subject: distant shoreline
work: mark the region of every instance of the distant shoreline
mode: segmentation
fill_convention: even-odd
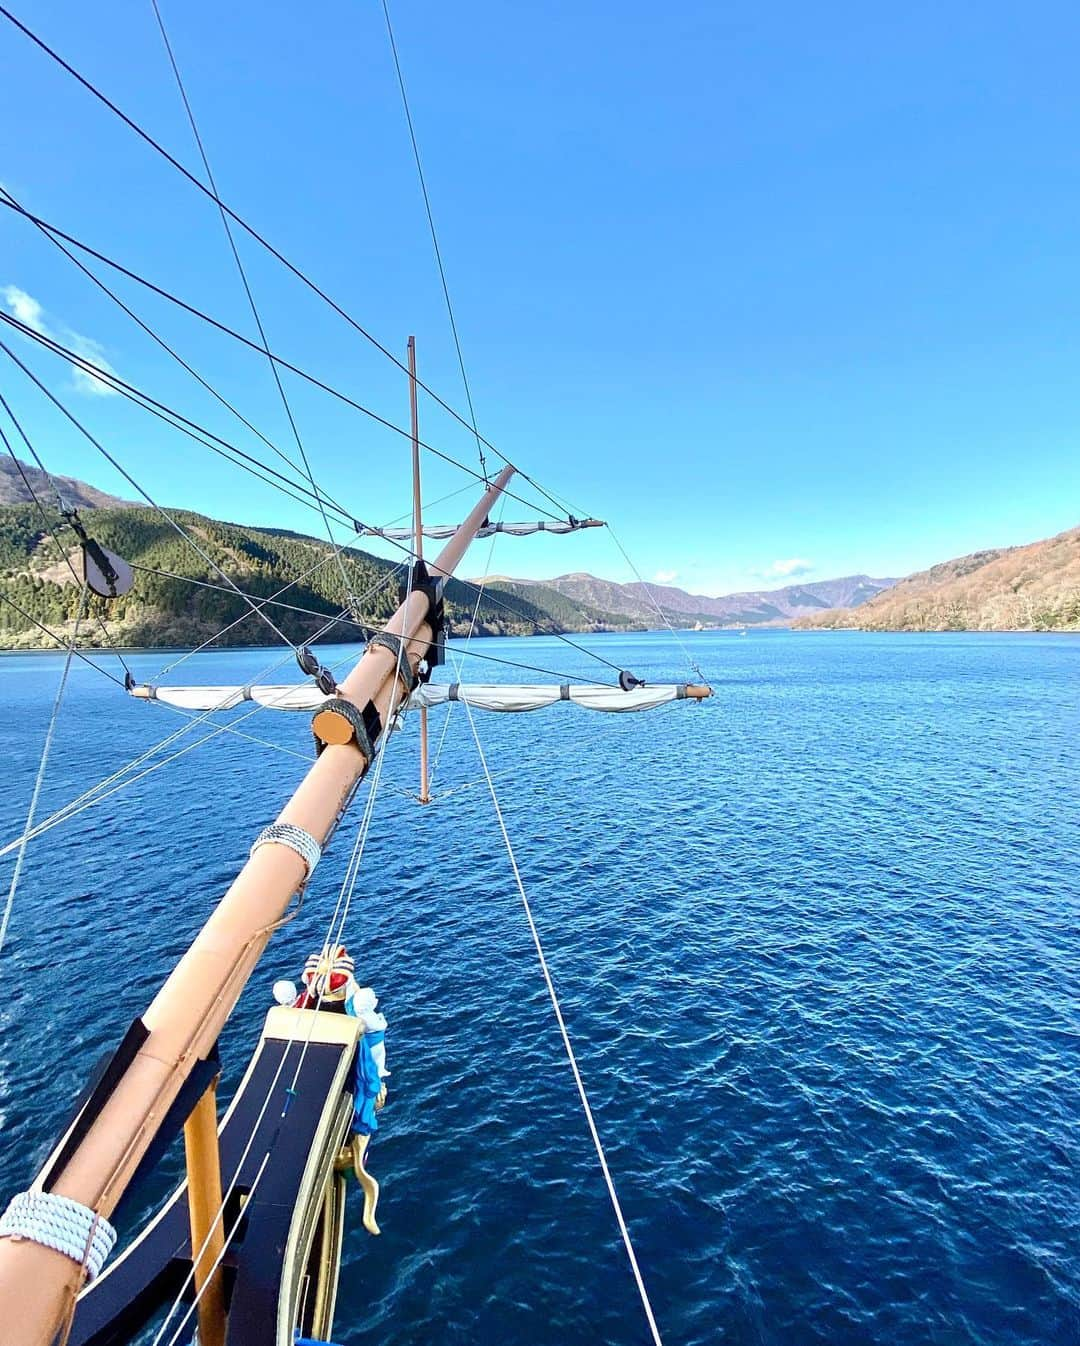
[[[800,636],[820,634],[832,635],[911,636],[1051,636],[1080,637],[1080,628],[1010,628],[997,630],[963,629],[940,630],[898,629],[885,630],[859,627],[785,626],[763,625],[755,627],[710,627],[697,632],[691,628],[675,628],[675,635],[679,638],[721,633],[733,635],[790,633]],[[562,635],[627,637],[653,635],[672,635],[667,628],[593,632],[538,632],[520,635],[477,633],[471,636],[451,636],[449,640],[458,642],[492,639],[557,639]],[[77,653],[98,658],[147,655],[192,654],[190,647],[182,645],[142,646],[80,646]],[[0,658],[30,656],[54,656],[66,654],[66,646],[58,644],[50,646],[43,645],[18,648],[0,647]],[[239,644],[210,647],[197,653],[238,653],[281,648],[272,644]],[[361,641],[335,641],[326,643],[338,646],[354,645],[359,650],[366,644]]]

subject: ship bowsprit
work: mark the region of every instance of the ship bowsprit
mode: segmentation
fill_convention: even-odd
[[[227,1346],[292,1346],[297,1336],[329,1339],[332,1330],[342,1247],[346,1182],[336,1163],[350,1134],[354,1105],[350,1084],[361,1029],[357,1020],[345,1015],[277,1006],[269,1011],[260,1042],[220,1127],[221,1168],[230,1190],[225,1206],[224,1228],[228,1237],[222,1268],[228,1315]],[[179,1294],[190,1277],[192,1258],[187,1189],[184,1182],[126,1250],[79,1296],[69,1346],[119,1346]]]

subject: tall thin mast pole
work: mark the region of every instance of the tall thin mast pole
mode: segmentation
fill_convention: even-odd
[[[93,1117],[82,1117],[50,1157],[31,1189],[69,1198],[109,1219],[184,1083],[199,1060],[207,1058],[272,933],[277,929],[308,871],[305,859],[284,844],[272,843],[257,847],[141,1018],[147,1035]],[[336,694],[349,705],[342,710],[327,701],[312,723],[325,746],[277,819],[325,843],[371,760],[356,741],[350,720],[361,719],[368,725],[374,751],[413,679],[417,665],[433,640],[429,595],[414,588],[383,630],[397,641],[369,645]],[[50,1346],[66,1319],[84,1279],[84,1268],[63,1254],[29,1239],[0,1238],[0,1346]],[[505,467],[428,569],[435,580],[450,576],[515,470]],[[209,850],[219,843],[211,812],[205,813],[201,845]],[[409,676],[399,676],[399,649],[409,665]]]
[[[423,538],[421,492],[415,337],[410,335],[408,339],[408,360],[412,445],[414,541],[415,554],[418,560],[423,560]],[[419,803],[426,804],[430,802],[428,775],[428,709],[423,705],[420,709],[420,784]]]

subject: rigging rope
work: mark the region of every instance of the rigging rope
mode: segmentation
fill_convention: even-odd
[[[259,745],[309,762],[308,756],[288,748],[282,744],[263,739],[240,730],[231,725],[219,725],[221,729]],[[39,622],[0,592],[0,600],[8,603],[61,647],[65,646],[65,639]],[[76,648],[72,653],[118,686],[126,690],[124,683],[88,658],[83,652]],[[164,701],[156,702],[171,712],[186,718],[192,718],[196,713]],[[14,843],[0,850],[0,858],[19,843],[18,837]],[[212,714],[216,707],[205,714]],[[30,835],[40,834],[36,831]]]
[[[306,450],[277,366],[271,355],[263,323],[233,233],[229,219],[221,202],[215,178],[209,160],[164,23],[158,0],[150,1],[187,116],[220,216],[228,242],[277,390],[306,473],[316,497],[331,546],[336,546],[332,528],[320,495],[317,490]],[[342,588],[343,603],[348,607],[348,586],[343,563],[338,552],[337,556]]]
[[[465,640],[465,647],[461,654],[468,654],[486,584],[487,575],[490,574],[497,534],[492,533],[484,569],[484,574],[478,587],[476,601]],[[429,794],[433,791],[434,780],[442,755],[454,702],[449,702],[429,779]],[[458,682],[462,681],[462,667],[456,656],[454,662]],[[505,500],[500,500],[500,520],[505,507]]]
[[[308,643],[312,643],[340,622],[352,622],[350,615],[397,575],[404,563],[400,563],[380,578],[361,595],[344,595],[348,606],[323,626],[317,634],[309,638]],[[290,604],[283,604],[276,601],[280,596],[327,564],[334,554],[339,554],[350,543],[344,543],[334,548],[334,552],[322,558],[314,565],[267,598],[255,600],[258,607],[270,605],[326,619],[328,614]],[[203,643],[162,668],[157,676],[162,677],[227,634],[250,615],[246,613],[206,639]],[[135,567],[148,573],[164,575],[170,573],[155,570],[140,565]],[[203,581],[190,581],[204,587],[211,587],[220,591],[222,586],[209,586]],[[179,580],[190,579],[183,576],[171,576]]]
[[[6,593],[0,591],[0,601],[11,607],[25,619],[60,646],[65,646],[65,639],[58,635],[29,613]],[[122,689],[125,685],[123,681],[88,657],[81,649],[75,648],[73,654]]]
[[[82,584],[83,580],[72,563],[67,549],[63,546],[41,501],[5,433],[0,426],[0,439],[12,460],[27,491],[40,514],[46,530],[53,541],[62,562],[67,565],[76,583]],[[45,466],[18,419],[1,392],[0,403],[38,467],[49,481],[56,495],[60,513],[64,513],[66,504],[54,479]],[[97,616],[96,620],[108,646],[112,649],[112,639],[102,616]],[[130,670],[119,649],[113,649],[125,673],[129,674]]]
[[[658,1327],[590,1104],[519,868],[507,829],[492,777],[483,750],[469,701],[465,699],[464,704],[489,792],[545,982],[597,1155],[622,1239],[655,1346],[663,1346]]]
[[[704,683],[708,680],[697,662],[692,657],[689,650],[658,603],[651,589],[608,523],[608,531],[619,551],[636,576],[640,584],[670,633],[677,642],[685,657],[690,668]]]
[[[115,291],[111,289],[88,267],[42,222],[37,220],[22,208],[5,186],[0,182],[0,204],[12,205],[32,222],[43,237],[47,239],[131,319],[147,335],[268,448],[298,473],[301,469],[274,443],[249,420],[147,323],[142,320]],[[342,507],[338,506],[340,512],[345,513]],[[334,502],[324,495],[330,503]]]
[[[462,349],[424,173],[389,10],[388,0],[382,0],[382,7],[406,120],[436,260],[469,412],[469,417],[476,440],[481,472],[487,482],[488,472]]]
[[[268,1165],[270,1156],[269,1150],[264,1156],[259,1168],[248,1188],[233,1225],[224,1235],[222,1247],[207,1271],[203,1283],[169,1341],[168,1346],[176,1346],[188,1322],[196,1311],[203,1294],[214,1279],[214,1275],[232,1246],[232,1242],[243,1221],[249,1213],[246,1208],[253,1198]],[[195,1266],[199,1264],[209,1245],[211,1236],[224,1210],[224,1202],[212,1221],[211,1228],[197,1254],[193,1255],[192,1269],[184,1283],[185,1291],[193,1278]],[[173,1314],[182,1301],[182,1293],[177,1295],[150,1346],[159,1346]],[[281,1069],[280,1064],[272,1084],[276,1085]],[[236,1179],[229,1187],[230,1195]]]
[[[70,801],[37,826],[0,847],[0,859],[17,849],[24,839],[31,839],[72,818],[215,738],[222,733],[240,733],[236,726],[274,704],[270,702],[255,703],[253,707],[225,726],[209,718],[219,709],[214,707],[193,717],[183,726],[139,754],[135,758]],[[214,725],[213,731],[133,776],[120,780],[125,774],[139,767],[156,753],[169,747],[191,730],[204,723]],[[260,671],[253,681],[267,677],[292,659],[291,651]],[[73,653],[115,683],[119,681],[76,649]],[[353,660],[355,656],[351,652],[328,666],[332,671]],[[60,638],[39,623],[34,623],[59,644],[63,643]],[[12,601],[0,593],[0,601]],[[168,707],[182,714],[188,713],[174,707]]]
[[[581,674],[564,672],[513,660],[509,660],[467,648],[458,651],[459,655],[525,671],[540,673],[564,681],[577,681],[593,686],[608,686],[612,684],[598,682]],[[229,593],[234,591],[208,581],[135,563],[131,567],[137,570],[201,587]],[[332,624],[354,627],[363,632],[368,633],[378,632],[381,628],[373,623],[342,613],[332,619]],[[255,598],[247,595],[253,601],[263,601],[269,605],[300,613],[318,617],[326,617],[326,613],[297,605],[282,603],[276,600]],[[466,581],[455,581],[471,589],[480,591],[482,597],[485,593],[489,601],[493,601],[490,588],[486,590],[472,582]],[[419,642],[415,638],[403,637],[404,645],[423,644],[426,649],[426,642]],[[190,656],[186,654],[169,668],[176,666]],[[592,653],[583,647],[578,647],[586,654]],[[6,595],[0,594],[0,600],[4,599]],[[403,562],[395,569],[400,569]],[[47,628],[41,627],[48,634]]]
[[[92,362],[84,356],[8,314],[0,312],[0,321],[92,378],[98,380],[139,407],[290,498],[310,508],[318,507],[301,496],[312,494],[307,486],[286,476],[268,464],[119,377],[114,372]],[[352,514],[322,491],[322,498],[347,523],[353,522]]]
[[[47,819],[19,837],[0,847],[0,858],[15,850],[25,837],[31,839],[75,816],[225,732],[237,732],[236,726],[268,707],[257,703],[252,708],[227,725],[219,724],[211,719],[217,708],[201,713],[118,769],[63,806]],[[120,779],[203,723],[214,724],[213,732],[197,740],[135,775]],[[268,676],[293,658],[291,652],[276,660],[258,674],[259,678]],[[351,654],[331,665],[332,670],[349,661]],[[108,677],[112,676],[96,665],[90,664]]]
[[[56,726],[69,676],[80,624],[85,611],[89,592],[88,587],[84,583],[77,617],[65,659],[42,749],[25,825],[23,831],[4,909],[0,924],[0,954],[2,952],[23,868],[27,847],[53,741]]]
[[[0,312],[0,320],[19,331],[25,336],[113,389],[162,419],[170,416],[180,423],[174,426],[198,441],[199,436],[186,427],[193,427],[201,434],[248,460],[298,489],[308,490],[259,460],[123,379],[113,371],[95,363],[9,314]],[[288,370],[394,433],[412,442],[411,432],[373,411],[355,399],[275,354],[275,361]],[[464,472],[477,481],[485,481],[480,473],[427,441],[419,439],[419,447]],[[174,298],[179,306],[205,319],[215,327],[254,350],[261,351],[257,344]],[[563,517],[504,487],[505,495],[557,522],[562,522]],[[516,474],[539,490],[535,482],[519,469],[515,468]],[[173,297],[146,282],[142,282],[166,298]],[[340,506],[335,506],[349,521],[353,517]],[[322,491],[322,498],[332,505],[336,503]],[[0,205],[10,204],[0,199]]]
[[[173,517],[150,496],[89,431],[55,396],[12,351],[4,342],[0,341],[0,347],[48,399],[105,458],[144,499],[169,523],[182,539],[205,560],[248,605],[290,648],[295,648],[285,633],[240,590],[224,570],[194,540]]]
[[[488,766],[469,699],[465,698],[463,702],[486,783],[549,995],[589,1129],[597,1154],[616,1220],[655,1346],[663,1346],[658,1327],[587,1094],[540,937],[506,825],[495,787],[493,774]],[[490,566],[497,535],[493,534],[488,559]]]
[[[165,148],[114,103],[88,79],[82,75],[4,6],[0,4],[0,13],[95,97],[107,107],[200,191],[215,202],[225,213],[298,279],[405,374],[410,374],[407,366],[301,270],[291,262],[262,235],[226,204]],[[461,425],[471,428],[467,420],[422,380],[417,379],[417,385]],[[551,502],[556,503],[555,498],[519,468],[520,475]],[[478,438],[505,463],[511,462],[497,447],[477,432]]]

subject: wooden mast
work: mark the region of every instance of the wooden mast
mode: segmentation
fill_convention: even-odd
[[[305,860],[283,844],[265,844],[256,848],[142,1017],[148,1034],[103,1104],[64,1154],[56,1148],[33,1186],[72,1199],[109,1219],[181,1087],[198,1061],[207,1057],[260,956],[307,874]],[[26,1239],[0,1238],[0,1346],[50,1346],[69,1314],[84,1277],[82,1268],[63,1254]],[[353,737],[347,716],[328,707],[316,716],[317,731],[326,745],[276,820],[302,829],[323,845],[370,762]],[[399,655],[386,645],[371,643],[336,693],[359,713],[373,705],[381,722],[374,744],[408,690],[397,672]],[[428,596],[414,588],[383,630],[399,638],[412,673],[433,638]],[[434,579],[449,578],[515,470],[506,466],[429,568]],[[202,844],[209,849],[217,844],[212,808],[205,807]]]
[[[194,1288],[197,1298],[199,1346],[225,1346],[226,1320],[223,1278],[218,1259],[224,1246],[224,1217],[219,1218],[222,1204],[222,1189],[215,1078],[202,1096],[185,1124],[184,1137],[187,1178],[187,1196],[194,1268]]]
[[[415,337],[410,335],[408,339],[408,358],[412,448],[413,484],[414,548],[417,560],[423,559],[423,542],[417,388]],[[420,782],[419,803],[426,804],[430,802],[428,779],[428,709],[423,705],[420,709]]]

